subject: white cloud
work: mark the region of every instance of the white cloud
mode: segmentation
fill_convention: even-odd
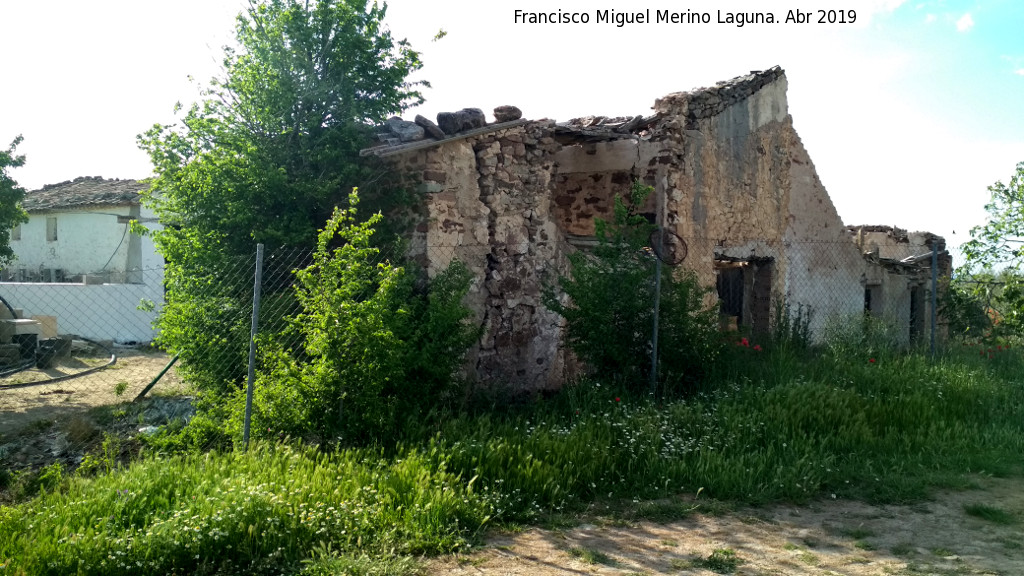
[[[929,24],[934,22],[937,20],[937,16],[934,14],[927,14],[924,22]]]
[[[1019,68],[1021,69],[1017,69],[1014,73],[1017,75],[1024,76],[1024,68]]]
[[[891,12],[895,10],[905,2],[905,0],[875,0],[872,7],[878,9],[885,10],[883,11]]]
[[[956,23],[956,27],[959,32],[964,32],[972,28],[975,24],[972,17],[970,13],[965,13]]]

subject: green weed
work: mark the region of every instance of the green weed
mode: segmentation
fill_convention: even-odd
[[[977,503],[975,504],[964,504],[964,511],[970,515],[993,523],[1005,525],[1015,524],[1017,519],[1013,513],[997,507],[984,504]]]
[[[708,557],[693,561],[693,566],[707,569],[720,574],[732,574],[744,561],[731,549],[725,548],[714,550]]]
[[[567,553],[574,558],[576,558],[588,564],[600,564],[612,566],[616,564],[613,558],[598,550],[582,547],[572,547],[567,550]]]

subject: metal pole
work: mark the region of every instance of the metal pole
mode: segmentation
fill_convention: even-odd
[[[662,265],[661,258],[659,252],[663,247],[663,232],[659,226],[658,233],[658,248],[654,250],[655,256],[655,279],[652,334],[651,368],[650,375],[650,392],[653,396],[656,392],[658,369],[658,346],[659,324],[660,300]]]
[[[660,310],[660,301],[662,266],[661,253],[664,249],[665,202],[667,191],[667,177],[663,166],[658,171],[655,189],[655,214],[657,230],[657,244],[654,254],[656,259],[652,335],[652,343],[650,381],[650,392],[652,396],[656,393],[658,374],[658,349]]]
[[[165,366],[137,396],[134,401],[137,402],[141,400],[157,383],[176,362],[179,358],[179,354],[175,354],[174,356]]]
[[[256,268],[254,278],[254,297],[251,324],[251,331],[249,353],[246,398],[243,431],[243,444],[247,450],[249,443],[253,388],[255,372],[255,360],[256,346],[255,339],[258,332],[258,324],[262,276],[263,256],[264,244],[258,243],[256,254]]]
[[[932,247],[931,270],[932,274],[931,283],[931,319],[930,342],[930,353],[933,360],[935,358],[936,350],[936,335],[937,313],[938,252],[938,243],[933,237],[932,242]]]

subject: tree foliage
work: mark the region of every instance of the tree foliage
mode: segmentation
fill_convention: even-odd
[[[5,266],[11,262],[15,256],[10,246],[12,228],[17,225],[28,221],[28,216],[21,205],[25,192],[8,173],[9,169],[22,166],[25,161],[24,155],[17,155],[15,151],[17,146],[21,143],[23,137],[17,136],[7,150],[0,150],[0,267]]]
[[[147,199],[166,226],[152,235],[166,262],[166,302],[159,317],[160,341],[166,349],[181,353],[187,376],[204,388],[237,384],[244,378],[249,319],[242,311],[251,304],[251,290],[231,290],[219,285],[238,277],[238,262],[251,260],[257,243],[264,243],[269,253],[279,246],[313,246],[319,226],[330,217],[336,204],[347,202],[348,191],[380,177],[376,170],[360,162],[358,151],[367,143],[368,126],[423,100],[408,76],[421,67],[419,56],[405,41],[395,40],[384,24],[385,6],[363,0],[258,0],[237,18],[235,47],[225,47],[222,73],[204,89],[202,101],[191,106],[176,125],[157,125],[139,137],[139,143],[153,161],[155,177]],[[263,298],[293,298],[290,290]]]
[[[257,241],[273,246],[314,242],[317,227],[329,217],[336,203],[345,199],[348,189],[365,184],[376,175],[359,161],[358,151],[366,144],[368,126],[423,100],[415,85],[406,78],[422,66],[418,54],[404,41],[395,41],[383,23],[386,7],[363,0],[264,0],[239,15],[236,28],[237,48],[225,48],[222,77],[211,80],[203,101],[192,106],[178,125],[157,125],[139,137],[141,147],[149,153],[156,171],[152,200],[163,218],[176,224],[156,237],[168,260],[184,259],[184,252],[219,242],[233,252],[248,252]]]
[[[612,220],[595,219],[597,243],[592,252],[580,251],[570,255],[571,275],[558,278],[558,285],[549,287],[545,295],[545,304],[567,320],[567,342],[597,377],[617,379],[638,390],[647,390],[650,369],[656,260],[646,246],[654,227],[636,211],[653,189],[634,182],[628,203],[616,195]],[[704,302],[705,291],[693,272],[669,268],[663,271],[660,302],[659,371],[666,389],[691,386],[705,375],[718,350],[717,311]]]
[[[971,239],[962,246],[967,265],[960,274],[964,280],[958,288],[962,293],[958,295],[957,303],[983,305],[982,314],[988,317],[992,328],[1002,335],[1024,335],[1024,162],[1020,162],[1007,184],[999,181],[988,188],[992,196],[985,207],[988,217],[987,223],[971,229]],[[958,312],[974,319],[974,325],[985,325],[977,310],[962,310]]]

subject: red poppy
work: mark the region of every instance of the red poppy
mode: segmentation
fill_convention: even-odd
[[[875,358],[869,358],[869,363],[874,363],[876,362]]]
[[[615,400],[616,402],[620,402],[620,398],[618,397],[616,397]]]
[[[756,345],[752,348],[756,351],[760,352],[762,349],[760,345]]]

